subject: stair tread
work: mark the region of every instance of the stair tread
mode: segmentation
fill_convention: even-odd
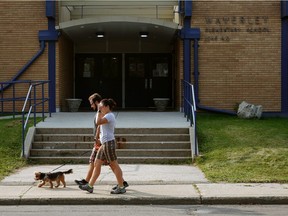
[[[170,149],[166,148],[168,149],[116,149],[116,151],[190,151],[190,149]],[[33,149],[33,148],[30,150],[35,151],[92,151],[92,149]]]
[[[66,158],[64,159],[71,158],[89,158],[89,156],[62,156],[61,158],[57,157],[49,156],[50,157],[46,156],[30,156],[30,158],[52,158],[50,159],[59,158],[59,159]],[[138,159],[142,158],[140,159],[145,158],[169,158],[173,159],[180,158],[192,158],[190,157],[152,157],[142,156],[138,156],[132,157],[134,156],[129,157],[131,156],[127,157],[123,157],[117,156],[117,158],[125,159],[129,159],[131,158],[135,159],[140,158]]]
[[[158,134],[154,134],[148,133],[150,134],[115,134],[115,137],[120,136],[148,136],[146,135],[151,136],[157,136],[161,135],[159,136],[165,135],[165,136],[169,135],[167,136],[183,135],[187,136],[190,134],[186,133],[174,133],[176,134],[170,133],[165,134],[161,133],[161,134],[156,133]],[[53,133],[54,134],[35,134],[35,136],[93,136],[93,134],[59,134],[61,133],[57,134]]]
[[[163,143],[190,143],[190,141],[117,141],[117,143],[134,143]],[[48,144],[55,143],[61,143],[61,144],[65,143],[69,144],[73,143],[77,143],[81,144],[82,143],[84,144],[91,143],[91,141],[34,141],[33,143],[37,144],[50,143]]]

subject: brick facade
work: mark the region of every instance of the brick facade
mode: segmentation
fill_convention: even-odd
[[[209,2],[197,1],[193,1],[192,27],[201,28],[201,38],[199,42],[199,94],[200,104],[217,108],[233,110],[236,104],[244,100],[250,103],[263,105],[264,111],[277,112],[281,111],[281,35],[280,2],[274,1],[270,2],[262,1],[225,1],[221,2],[215,1]]]
[[[281,112],[281,34],[280,1],[201,1],[193,0],[192,24],[190,26],[201,29],[201,38],[199,42],[199,94],[200,104],[216,108],[232,110],[239,103],[244,100],[250,103],[262,104],[265,112]],[[45,15],[45,1],[29,1],[29,5],[26,1],[0,1],[0,81],[11,80],[17,73],[40,49],[38,37],[38,30],[47,30],[47,19]],[[63,111],[67,110],[65,98],[73,97],[74,69],[74,43],[63,33],[56,44],[56,107]],[[18,80],[48,80],[48,46],[46,45],[44,52],[28,70]],[[175,89],[175,106],[178,111],[181,106],[181,81],[183,77],[183,42],[178,38],[175,43],[176,50],[175,55],[175,78],[176,82]],[[193,40],[191,46],[191,79],[194,80],[193,73]],[[27,92],[26,87],[20,87],[19,92]],[[11,95],[11,88],[4,92]],[[23,103],[19,103],[17,107],[22,107]]]
[[[26,1],[19,2],[13,1],[0,1],[0,77],[0,81],[9,81],[21,70],[26,63],[30,61],[35,54],[40,50],[40,44],[38,38],[38,30],[47,29],[47,19],[45,16],[45,1],[29,1],[29,5]],[[28,68],[28,70],[17,79],[19,80],[47,80],[48,72],[48,50],[46,46],[44,53]],[[17,96],[22,96],[27,94],[29,85],[25,84],[26,85],[20,85],[16,87]],[[23,105],[23,101],[16,102],[17,111],[21,110]],[[5,107],[4,111],[8,110],[12,107],[12,103],[5,103],[4,106]],[[10,98],[12,94],[12,88],[10,88],[5,91],[5,95],[9,95]]]
[[[64,34],[62,34],[58,41],[57,64],[57,73],[56,78],[57,76],[56,87],[56,92],[57,98],[56,103],[58,108],[60,108],[60,111],[67,111],[67,106],[66,101],[65,99],[74,97],[73,96],[73,92],[74,70],[73,64],[74,60],[74,50],[73,41],[72,41]]]

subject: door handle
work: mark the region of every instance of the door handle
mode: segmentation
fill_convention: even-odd
[[[152,89],[152,79],[151,78],[149,83],[150,85],[150,89]]]

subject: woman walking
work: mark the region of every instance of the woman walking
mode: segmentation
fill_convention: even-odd
[[[107,160],[110,164],[111,168],[115,175],[118,183],[117,187],[112,189],[111,194],[122,194],[126,192],[125,186],[123,184],[123,177],[122,171],[118,163],[116,153],[116,142],[114,132],[116,122],[114,114],[112,112],[113,108],[117,105],[113,99],[103,99],[98,106],[98,111],[96,117],[96,123],[100,128],[100,140],[101,144],[102,144],[97,153],[95,162],[94,163],[94,167],[92,177],[88,183],[84,185],[79,185],[80,190],[85,190],[91,193],[93,192],[93,187],[95,183],[101,172],[101,166],[103,161]]]

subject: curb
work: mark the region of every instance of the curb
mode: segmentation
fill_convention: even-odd
[[[36,199],[32,198],[17,198],[19,199],[11,198],[0,198],[0,205],[258,205],[288,205],[288,197],[258,197],[260,198],[252,197],[246,197],[232,198],[226,197],[212,198],[206,198],[201,200],[200,198],[172,198],[174,197],[166,198],[159,198],[155,197],[153,198],[149,197],[137,198],[127,198],[123,197],[125,195],[120,195],[121,197],[117,198],[105,198],[101,197],[97,198],[43,198]]]
[[[265,197],[236,197],[238,198],[232,197],[216,197],[218,198],[212,197],[202,198],[201,200],[201,204],[204,205],[283,205],[281,204],[286,205],[288,204],[288,197],[280,197],[270,196],[272,197],[267,196]]]

